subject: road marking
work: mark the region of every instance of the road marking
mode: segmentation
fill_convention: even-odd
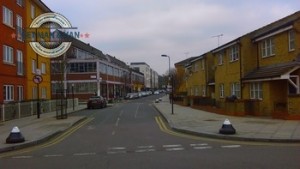
[[[127,148],[125,147],[113,147],[109,148],[109,150],[123,150]]]
[[[138,104],[137,108],[135,112],[134,118],[137,118],[138,111],[141,104]]]
[[[11,158],[15,159],[28,159],[34,157],[32,156],[16,156]]]
[[[205,143],[200,143],[198,144],[190,144],[191,147],[202,146],[207,146],[209,144]]]
[[[119,125],[120,118],[118,116],[117,122],[116,120],[115,126],[118,127]]]
[[[119,115],[120,118],[123,114],[125,112],[122,110]]]
[[[182,147],[182,145],[178,144],[176,145],[163,145],[164,148],[171,148],[178,147]]]
[[[150,148],[154,148],[154,146],[153,145],[150,145],[146,146],[139,146],[136,148],[143,149]]]
[[[167,148],[166,151],[181,151],[185,149],[182,147],[177,147],[175,148]]]
[[[96,153],[92,152],[90,153],[78,153],[72,154],[75,156],[87,156],[96,155]]]
[[[141,149],[139,150],[134,151],[137,153],[149,152],[153,152],[157,150],[155,149]]]
[[[60,154],[55,154],[51,155],[45,155],[43,156],[47,158],[52,157],[62,157],[64,155]]]
[[[108,151],[107,154],[124,154],[128,152],[125,151]]]
[[[205,146],[203,147],[193,147],[193,149],[198,150],[211,149],[213,147],[209,146]]]
[[[114,131],[113,130],[112,135],[115,135],[116,132]]]
[[[220,147],[224,148],[238,148],[242,146],[240,145],[227,145],[223,146]]]

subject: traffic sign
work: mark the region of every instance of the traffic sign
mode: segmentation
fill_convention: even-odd
[[[40,75],[35,75],[33,78],[33,82],[37,84],[40,84],[43,80],[42,76]]]

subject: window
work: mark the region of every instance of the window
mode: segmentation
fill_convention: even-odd
[[[194,72],[197,72],[198,70],[198,65],[199,64],[195,63],[193,65]]]
[[[202,85],[202,96],[205,97],[206,95],[206,86],[204,85]]]
[[[3,45],[3,60],[4,62],[13,64],[13,48],[5,45]]]
[[[220,53],[218,55],[218,65],[222,65],[223,63],[223,55],[224,54]]]
[[[31,4],[31,9],[30,7],[31,13],[31,18],[34,19],[35,17],[35,6]]]
[[[19,86],[17,87],[18,95],[18,101],[20,101],[24,100],[24,87],[23,86]]]
[[[17,40],[22,41],[23,41],[23,30],[22,21],[22,17],[18,15],[17,15],[16,19],[17,33]]]
[[[36,62],[36,60],[32,60],[32,73],[34,73],[35,75],[37,67]]]
[[[195,86],[194,89],[194,94],[195,96],[199,96],[199,86]]]
[[[3,6],[3,23],[11,27],[13,27],[13,12],[9,9]]]
[[[237,45],[235,45],[231,47],[230,50],[230,60],[231,62],[235,61],[239,59],[239,46]]]
[[[32,89],[32,99],[37,99],[37,87],[35,85]]]
[[[42,99],[46,99],[47,97],[47,89],[44,87],[42,87],[41,90],[41,97]]]
[[[23,0],[16,0],[17,4],[22,7],[23,5]]]
[[[3,89],[4,95],[3,93],[4,99],[3,97],[4,101],[13,101],[14,99],[14,86],[12,85],[4,85]]]
[[[253,99],[262,99],[262,84],[260,83],[251,83],[250,90],[250,98]]]
[[[220,92],[220,98],[224,98],[224,84],[220,84],[219,88]]]
[[[295,32],[296,31],[292,30],[291,31],[290,30],[288,34],[289,38],[289,51],[291,51],[295,50]]]
[[[46,74],[46,63],[42,63],[41,66],[41,72],[42,74]]]
[[[23,75],[24,73],[24,67],[23,56],[23,52],[19,50],[17,50],[17,74],[19,75]]]
[[[202,70],[205,70],[205,60],[203,58],[201,61],[201,66]]]
[[[265,58],[263,57],[268,57],[274,55],[275,55],[275,46],[273,38],[268,38],[270,39],[267,39],[263,41],[262,40],[261,47],[262,57]]]
[[[231,95],[233,95],[237,97],[238,98],[240,98],[240,84],[238,83],[232,83],[231,86]]]

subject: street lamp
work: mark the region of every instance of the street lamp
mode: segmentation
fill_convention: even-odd
[[[174,101],[173,95],[174,97],[174,88],[173,90],[174,83],[174,79],[173,75],[171,79],[170,64],[170,56],[164,54],[160,56],[163,57],[168,57],[169,61],[169,74],[168,87],[170,84],[170,78],[172,81],[172,85],[171,98],[170,96],[171,102],[171,113],[173,116],[174,112],[174,105],[173,107],[174,104],[173,99]]]
[[[75,104],[74,97],[74,84],[73,82],[71,88],[72,86],[71,90],[72,88],[72,96],[73,106],[73,110],[75,110],[75,106],[74,102]]]

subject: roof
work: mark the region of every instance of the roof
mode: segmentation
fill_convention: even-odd
[[[200,56],[194,56],[196,57],[191,57],[176,63],[174,64],[177,66],[181,65],[184,66],[187,64],[188,64],[193,60],[199,57]]]
[[[278,79],[283,75],[290,73],[296,68],[296,69],[300,68],[300,61],[293,61],[291,62],[283,63],[279,64],[262,67],[259,68],[251,72],[245,76],[242,80],[255,80],[272,79]]]

